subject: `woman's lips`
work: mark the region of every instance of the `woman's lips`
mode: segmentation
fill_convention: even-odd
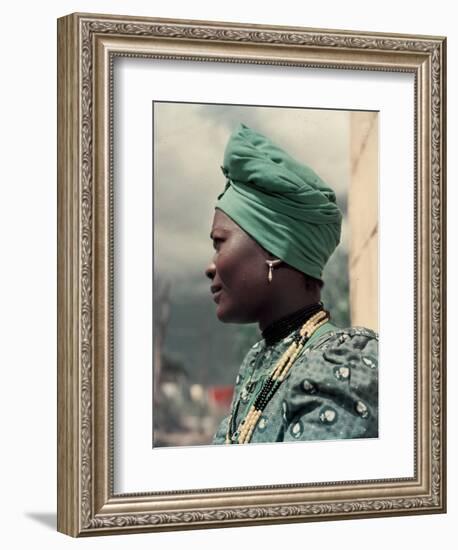
[[[216,303],[219,301],[222,288],[220,285],[212,285],[210,289],[212,293],[213,298]]]
[[[220,298],[222,290],[221,289],[217,290],[219,291],[213,292],[213,300],[217,303],[219,303]]]

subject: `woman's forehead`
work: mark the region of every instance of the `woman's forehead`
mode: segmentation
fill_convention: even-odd
[[[211,233],[215,231],[220,231],[227,232],[236,230],[240,230],[239,226],[228,216],[224,212],[219,209],[215,209]]]

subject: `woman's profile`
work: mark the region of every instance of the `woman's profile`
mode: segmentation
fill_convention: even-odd
[[[342,215],[337,205],[334,191],[310,168],[298,162],[264,136],[241,124],[231,136],[226,147],[222,169],[227,181],[216,203],[211,233],[215,253],[205,272],[209,279],[218,319],[225,323],[258,323],[263,338],[247,351],[236,379],[230,414],[222,421],[213,439],[214,444],[229,444],[378,437],[378,335],[373,331],[362,327],[342,328],[335,326],[321,301],[322,275],[324,266],[340,241]]]

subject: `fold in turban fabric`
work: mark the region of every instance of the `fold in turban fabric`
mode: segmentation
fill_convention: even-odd
[[[219,196],[215,206],[224,212],[260,245],[273,255],[302,272],[320,280],[324,266],[340,241],[342,214],[336,203],[335,193],[312,169],[297,161],[262,135],[241,124],[231,136],[225,150],[222,170],[227,179],[225,190]]]

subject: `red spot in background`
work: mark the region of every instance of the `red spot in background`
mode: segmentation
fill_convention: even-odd
[[[229,410],[233,395],[233,386],[229,385],[230,386],[213,386],[208,388],[208,396],[211,403],[223,409]]]

